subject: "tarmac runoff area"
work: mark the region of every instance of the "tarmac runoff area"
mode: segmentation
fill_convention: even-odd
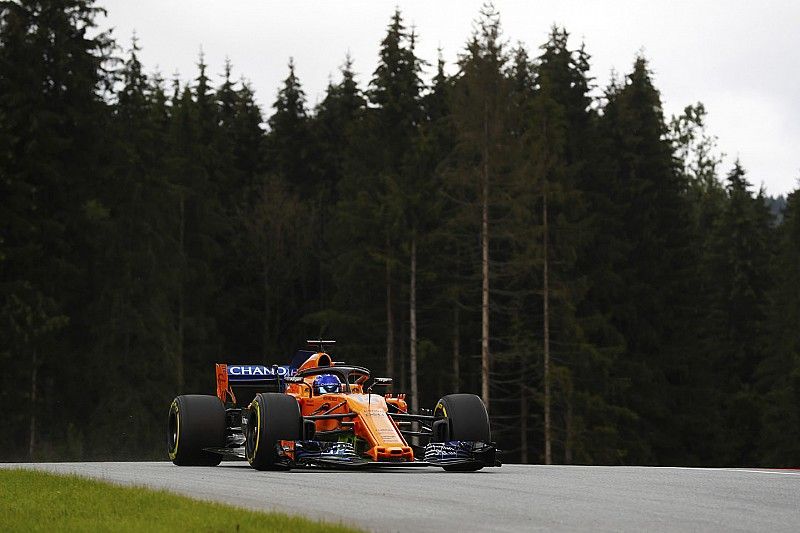
[[[80,463],[0,464],[0,468],[24,467],[60,473],[73,473],[125,485],[134,485],[165,489],[199,499],[218,501],[258,510],[274,510],[363,527],[375,531],[460,531],[726,531],[800,532],[800,470],[720,469],[506,465],[473,473],[447,473],[432,467],[396,469],[370,472],[299,470],[287,472],[257,472],[243,462],[226,462],[217,467],[177,467],[168,462],[92,462]]]

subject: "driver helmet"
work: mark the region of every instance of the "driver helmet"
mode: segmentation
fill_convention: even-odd
[[[317,394],[321,394],[339,392],[340,388],[341,382],[336,375],[328,374],[323,374],[316,377],[314,381],[314,389]]]

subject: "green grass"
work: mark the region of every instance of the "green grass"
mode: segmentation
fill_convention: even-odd
[[[242,532],[308,532],[317,531],[330,533],[358,531],[350,528],[281,514],[250,511],[221,504],[198,501],[167,492],[134,487],[123,487],[75,476],[64,476],[22,469],[6,470],[0,468],[0,532],[57,531],[122,531],[139,532],[143,531]]]

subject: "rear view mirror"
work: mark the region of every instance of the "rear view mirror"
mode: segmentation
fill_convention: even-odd
[[[373,382],[367,390],[369,394],[375,386],[390,386],[393,382],[393,378],[385,378],[378,377],[373,378]]]

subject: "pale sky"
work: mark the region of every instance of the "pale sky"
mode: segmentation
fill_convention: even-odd
[[[506,38],[512,45],[521,40],[534,56],[554,23],[564,27],[571,33],[573,47],[584,41],[592,59],[592,76],[600,87],[607,85],[612,70],[628,74],[637,51],[645,51],[668,117],[697,101],[703,101],[709,114],[708,130],[719,138],[719,149],[728,155],[722,170],[726,173],[738,155],[756,187],[763,184],[770,195],[784,194],[797,187],[800,176],[800,2],[793,0],[639,1],[561,0],[525,1],[495,0]],[[148,71],[158,70],[168,79],[177,71],[183,81],[196,77],[196,64],[201,46],[216,85],[226,57],[232,60],[235,77],[249,78],[266,115],[286,74],[289,56],[293,58],[310,106],[320,100],[329,79],[339,80],[338,69],[349,50],[362,88],[366,87],[376,66],[379,45],[395,6],[399,6],[408,25],[415,25],[418,36],[418,54],[434,66],[440,46],[450,72],[469,35],[483,0],[268,1],[264,0],[98,0],[109,11],[102,27],[111,27],[117,42],[127,49],[134,29],[143,49],[141,57]]]

